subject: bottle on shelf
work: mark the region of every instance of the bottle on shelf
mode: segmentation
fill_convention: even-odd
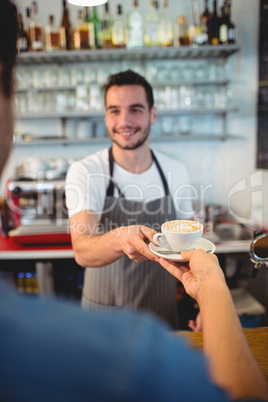
[[[17,46],[18,52],[23,52],[28,51],[30,46],[28,37],[26,32],[24,28],[22,13],[18,13],[18,37]]]
[[[78,10],[78,20],[77,25],[74,30],[73,37],[74,49],[78,50],[83,49],[88,49],[93,47],[94,48],[95,47],[94,34],[94,29],[93,24],[90,19],[88,12],[88,8],[86,6],[85,10],[85,14],[83,17],[83,12],[82,10]]]
[[[229,1],[228,4],[228,12],[229,16],[228,20],[227,29],[228,44],[235,44],[236,42],[236,25],[232,22],[231,17],[231,5]]]
[[[101,22],[101,36],[102,48],[112,48],[112,37],[113,19],[109,9],[109,4],[107,1],[104,6],[104,13]]]
[[[38,19],[38,9],[37,2],[33,1],[31,5],[30,22],[30,30],[31,46],[31,50],[34,51],[39,51],[43,50],[43,31],[42,26]]]
[[[127,37],[127,45],[126,45],[128,49],[135,49],[142,48],[143,46],[144,37],[143,28],[143,18],[139,8],[138,0],[134,0],[133,3],[133,8],[130,12],[128,16]]]
[[[84,19],[83,17],[82,27],[84,27],[85,31],[88,31],[88,46],[87,44],[84,48],[96,49],[95,38],[94,25],[93,18],[91,15],[89,8],[88,6],[84,7]]]
[[[217,9],[217,0],[214,0],[213,3],[213,12],[211,18],[209,22],[209,27],[208,31],[209,37],[209,43],[212,45],[218,45],[219,43],[219,24],[220,20],[218,16]]]
[[[60,31],[54,24],[54,17],[55,16],[51,15],[49,17],[49,23],[45,30],[46,44],[46,50],[48,51],[52,51],[59,50],[60,48]]]
[[[93,8],[93,13],[92,20],[94,32],[94,47],[96,48],[100,48],[102,47],[101,36],[101,22],[98,16],[98,13],[97,8],[95,5]]]
[[[221,16],[219,19],[219,43],[222,44],[227,44],[228,42],[227,33],[228,15],[227,3],[225,0],[221,9]]]
[[[146,46],[159,46],[160,44],[160,20],[158,10],[158,2],[153,0],[150,0],[150,9],[148,13],[146,14],[145,19],[144,40],[145,47]]]
[[[204,9],[204,10],[201,16],[201,29],[203,37],[203,44],[209,44],[208,33],[209,22],[211,18],[211,14],[208,7],[208,0],[205,0]]]
[[[161,12],[160,17],[160,45],[163,47],[171,46],[173,45],[174,37],[173,24],[170,17],[170,13],[168,11],[168,0],[163,0],[163,4],[164,10]]]
[[[202,39],[202,34],[200,16],[199,8],[197,0],[192,0],[192,4],[191,17],[189,27],[189,39],[190,45],[201,45],[203,40]]]
[[[66,4],[66,0],[63,0],[62,5],[63,3],[63,11],[61,23],[60,32],[60,48],[63,50],[69,50],[72,48],[71,37],[71,25],[69,15],[69,11]]]
[[[29,7],[28,6],[25,10],[26,22],[25,27],[25,31],[27,35],[28,39],[29,46],[29,50],[31,50],[31,45],[30,24],[31,8]]]
[[[126,25],[124,15],[123,17],[122,5],[119,4],[117,7],[117,15],[113,25],[112,34],[112,39],[113,47],[118,48],[125,48],[126,46]]]
[[[189,46],[189,29],[185,16],[181,15],[178,18],[177,22],[174,26],[174,45],[175,47],[184,46]]]

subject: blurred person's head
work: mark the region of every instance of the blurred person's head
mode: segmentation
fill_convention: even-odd
[[[13,116],[13,102],[12,97],[14,81],[13,73],[16,59],[17,47],[18,26],[17,17],[17,11],[15,5],[8,0],[0,0],[0,145],[0,173],[1,173],[8,157],[12,142],[14,121]]]

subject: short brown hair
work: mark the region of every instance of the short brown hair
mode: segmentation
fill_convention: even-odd
[[[145,89],[147,100],[149,107],[149,111],[154,105],[154,100],[152,86],[148,83],[146,79],[137,73],[132,70],[125,70],[127,71],[120,72],[116,74],[110,75],[106,84],[104,86],[103,84],[104,95],[105,105],[106,103],[106,96],[108,91],[112,86],[135,85],[140,85]]]

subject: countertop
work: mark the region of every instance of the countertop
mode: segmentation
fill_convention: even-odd
[[[244,329],[245,334],[250,348],[256,360],[268,383],[268,327],[249,329]],[[201,349],[203,346],[203,337],[202,332],[194,332],[183,331],[179,332],[176,332],[176,336],[182,336],[186,338],[190,345],[196,348]]]
[[[22,245],[10,237],[8,238],[0,235],[0,260],[8,260],[31,259],[70,259],[74,258],[72,249],[71,244],[58,244],[32,245],[30,244],[26,245]],[[231,241],[216,243],[216,254],[235,253],[248,253],[250,249],[251,240],[243,240],[239,241]]]

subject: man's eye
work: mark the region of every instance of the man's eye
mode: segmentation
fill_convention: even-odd
[[[140,113],[141,111],[142,110],[138,108],[135,108],[131,109],[131,112],[136,113]]]
[[[114,114],[118,114],[119,112],[119,110],[113,109],[109,111],[111,112],[109,113]]]

